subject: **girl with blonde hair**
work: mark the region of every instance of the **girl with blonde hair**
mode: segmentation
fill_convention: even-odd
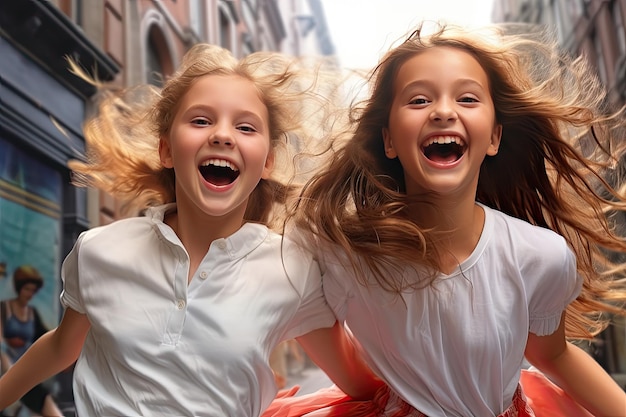
[[[127,202],[130,208],[145,211],[143,216],[124,219],[82,233],[62,265],[64,315],[59,326],[39,339],[0,381],[0,409],[16,400],[32,386],[77,361],[74,372],[74,395],[77,412],[80,416],[129,415],[259,416],[278,393],[268,356],[281,341],[297,337],[314,360],[347,392],[366,399],[379,383],[363,365],[323,297],[320,270],[310,253],[269,228],[280,224],[292,186],[279,175],[289,160],[279,156],[294,139],[308,140],[311,122],[328,120],[321,113],[326,95],[319,92],[322,71],[309,71],[299,62],[279,54],[257,53],[238,60],[222,48],[202,44],[191,47],[180,68],[161,90],[147,86],[118,93],[107,91],[97,114],[86,126],[87,160],[71,162],[77,184],[97,187]],[[325,129],[314,129],[314,135],[322,135]]]

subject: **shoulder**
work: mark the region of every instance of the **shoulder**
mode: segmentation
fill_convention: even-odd
[[[319,275],[319,268],[318,263],[309,247],[305,246],[302,241],[294,239],[290,236],[284,236],[278,235],[277,239],[280,239],[280,256],[283,263],[289,276],[309,276],[314,269],[314,274]]]
[[[308,247],[303,244],[304,242],[291,235],[281,235],[274,232],[270,232],[266,240],[266,244],[270,246],[277,262],[274,268],[281,269],[291,284],[297,291],[301,295],[308,292],[310,287],[321,286],[321,274],[319,265],[312,252]]]
[[[96,240],[106,240],[111,238],[120,239],[125,239],[135,237],[137,236],[138,232],[151,229],[151,220],[145,217],[133,217],[115,221],[109,224],[92,228],[81,233],[81,241],[84,243]]]
[[[155,226],[150,220],[143,217],[135,217],[116,221],[107,225],[92,228],[81,233],[75,243],[71,251],[66,258],[65,262],[72,262],[81,263],[86,261],[90,262],[111,262],[140,256],[149,253],[159,246],[160,236],[155,230]]]
[[[246,258],[248,262],[252,262],[260,268],[270,268],[275,271],[284,271],[298,275],[302,275],[315,263],[311,252],[297,241],[289,237],[277,233],[260,224],[252,223],[247,223],[238,231],[227,239],[229,247],[236,258]]]
[[[506,259],[524,278],[527,288],[535,287],[546,291],[546,286],[553,286],[556,291],[568,282],[576,283],[577,279],[575,254],[568,245],[564,237],[549,229],[531,224],[527,222],[494,210],[490,209],[494,219],[494,230],[492,238],[497,243],[493,244],[492,248],[500,259]]]
[[[310,247],[305,242],[290,235],[286,235],[282,236],[279,235],[282,240],[283,251],[290,254],[294,256],[303,257],[309,259],[313,259],[313,253]]]
[[[351,264],[348,255],[340,245],[323,240],[309,231],[305,231],[295,228],[286,232],[285,240],[301,251],[305,253],[307,257],[312,257],[320,266],[324,273],[328,268],[338,267],[345,268]],[[356,259],[360,259],[357,255]]]
[[[543,282],[545,277],[566,277],[575,274],[576,260],[574,254],[563,237],[550,229],[534,225],[492,209],[486,209],[493,221],[492,230],[489,240],[489,250],[491,254],[501,260],[503,264],[508,265],[524,277],[524,281],[528,284],[532,281]]]
[[[516,218],[496,210],[489,208],[485,208],[487,215],[492,217],[494,225],[493,229],[496,236],[500,236],[502,240],[506,239],[509,244],[513,245],[519,250],[524,250],[530,253],[536,253],[541,255],[542,257],[548,254],[562,254],[563,257],[567,248],[567,244],[565,240],[562,236],[550,229],[530,224],[526,221]]]
[[[268,255],[270,253],[285,260],[298,260],[299,263],[312,261],[313,255],[311,251],[304,242],[300,240],[295,236],[288,234],[282,235],[274,231],[268,229],[264,226],[258,225],[254,225],[255,227],[260,228],[262,227],[265,231],[261,237],[262,241],[255,250]]]
[[[105,239],[109,238],[126,239],[132,239],[136,237],[142,236],[142,232],[144,233],[152,230],[156,227],[164,225],[163,220],[167,211],[175,209],[175,204],[172,203],[148,208],[144,215],[117,220],[109,224],[92,228],[82,233],[81,235],[83,242],[95,239]]]

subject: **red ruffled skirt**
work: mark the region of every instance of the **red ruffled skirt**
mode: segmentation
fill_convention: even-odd
[[[366,401],[354,401],[335,386],[316,391],[315,393],[295,397],[298,387],[281,391],[261,417],[428,417],[406,403],[385,386],[379,389],[374,399]],[[561,389],[550,381],[540,372],[523,370],[520,379],[520,384],[514,396],[511,406],[498,417],[594,417],[574,401]]]

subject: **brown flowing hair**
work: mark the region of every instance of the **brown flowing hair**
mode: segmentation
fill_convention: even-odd
[[[502,125],[502,137],[498,154],[482,163],[476,195],[476,201],[532,224],[551,229],[564,237],[576,256],[578,272],[584,279],[581,295],[567,308],[566,329],[568,337],[589,339],[606,327],[611,313],[624,314],[626,241],[618,230],[617,218],[624,217],[626,206],[624,194],[617,185],[622,184],[624,147],[626,140],[623,109],[612,109],[606,93],[598,79],[582,57],[574,58],[562,52],[548,32],[517,25],[495,25],[480,30],[443,26],[428,34],[420,27],[384,56],[371,74],[371,96],[353,109],[352,118],[354,128],[334,151],[329,164],[307,182],[293,216],[297,227],[314,235],[321,244],[330,243],[345,251],[361,284],[367,285],[364,270],[371,270],[377,285],[391,292],[418,290],[432,283],[440,266],[439,232],[422,228],[407,216],[410,202],[405,193],[403,171],[399,161],[385,157],[382,132],[388,123],[397,72],[406,61],[429,48],[442,46],[456,48],[471,54],[486,72],[496,113],[496,122]],[[421,274],[398,274],[404,278],[396,279],[388,270],[399,271],[408,266],[421,270]]]
[[[329,115],[333,96],[337,94],[340,82],[336,67],[331,60],[297,58],[271,52],[256,52],[238,60],[227,50],[215,45],[195,44],[185,55],[181,65],[173,76],[166,81],[162,89],[149,85],[139,85],[119,90],[89,78],[76,63],[70,62],[73,72],[97,86],[100,92],[93,112],[84,127],[87,151],[85,156],[69,162],[75,185],[99,188],[124,202],[125,213],[131,215],[148,207],[175,201],[175,170],[161,166],[158,150],[159,141],[168,134],[182,98],[198,78],[209,75],[235,75],[250,80],[256,86],[260,99],[268,109],[271,147],[275,158],[275,168],[269,179],[262,179],[250,196],[244,218],[249,221],[262,223],[277,229],[282,225],[289,197],[296,197],[298,175],[302,175],[302,167],[298,166],[297,154],[306,150],[305,144],[322,143],[331,129],[324,126],[333,119]]]

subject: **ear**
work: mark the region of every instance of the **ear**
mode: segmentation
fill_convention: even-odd
[[[159,145],[158,149],[161,163],[163,167],[168,168],[173,168],[173,164],[172,160],[171,149],[168,142],[166,138],[161,137],[159,141]]]
[[[385,154],[389,159],[393,159],[397,157],[397,153],[394,148],[392,143],[388,128],[383,126],[382,133],[384,144]]]
[[[266,159],[265,165],[261,176],[262,179],[268,179],[272,172],[274,167],[275,159],[275,155],[274,151],[270,151]]]
[[[490,156],[495,156],[498,152],[501,141],[502,130],[502,126],[501,124],[497,124],[494,128],[492,133],[491,142],[489,147],[487,151],[487,155]]]

